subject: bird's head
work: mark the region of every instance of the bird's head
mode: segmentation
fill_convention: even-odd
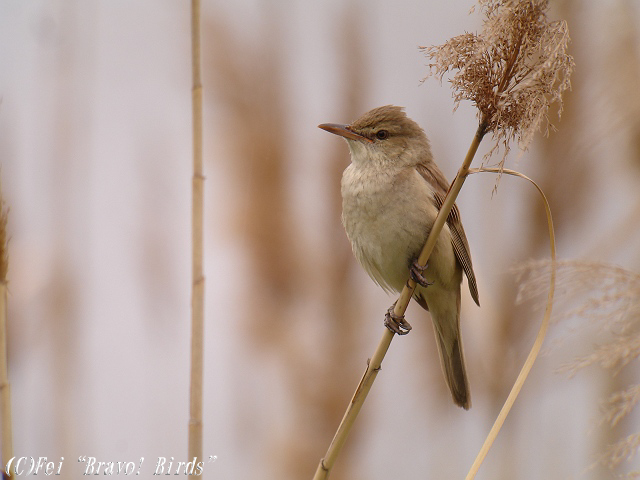
[[[319,128],[343,137],[347,142],[351,152],[352,162],[359,164],[374,163],[384,165],[407,165],[419,163],[426,155],[431,156],[428,140],[422,128],[407,116],[402,107],[388,105],[373,109],[363,115],[349,125],[327,123],[319,125]]]

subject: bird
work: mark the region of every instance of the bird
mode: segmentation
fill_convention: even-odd
[[[318,127],[346,140],[350,151],[351,163],[344,171],[341,182],[342,208],[342,222],[356,259],[372,279],[387,292],[401,292],[410,275],[417,284],[413,297],[419,305],[430,313],[445,379],[455,403],[466,410],[470,408],[471,402],[460,331],[461,285],[464,271],[473,300],[479,306],[478,290],[468,243],[458,207],[454,205],[440,234],[426,266],[421,268],[417,260],[449,188],[446,178],[434,161],[429,141],[423,129],[406,115],[403,107],[387,105],[372,109],[350,124],[324,123]],[[393,333],[406,334],[412,327],[405,319],[394,315],[392,306],[386,316],[385,324]]]

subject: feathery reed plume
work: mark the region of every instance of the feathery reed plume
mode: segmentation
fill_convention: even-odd
[[[10,386],[8,375],[7,327],[7,274],[8,270],[7,231],[8,211],[5,207],[4,199],[0,188],[0,417],[2,428],[1,436],[2,444],[2,465],[5,465],[13,456]],[[14,478],[11,472],[3,472],[3,478]]]
[[[625,460],[631,460],[640,448],[640,434],[636,433],[628,436],[608,447],[598,461],[612,470],[616,468]],[[637,478],[640,476],[640,472],[636,471],[624,476],[627,478]]]
[[[627,389],[619,392],[613,393],[603,404],[603,421],[610,424],[612,426],[616,426],[620,420],[630,413],[640,400],[640,385],[634,385]]]
[[[478,109],[480,123],[486,125],[486,131],[492,131],[495,144],[485,158],[490,156],[503,144],[504,153],[500,163],[501,168],[509,151],[511,141],[517,139],[520,148],[525,150],[532,140],[534,133],[546,123],[546,132],[551,125],[547,116],[550,104],[556,102],[560,105],[559,114],[562,110],[562,93],[570,87],[569,77],[574,67],[573,57],[567,54],[569,39],[568,27],[565,21],[549,21],[546,14],[549,4],[548,0],[478,0],[486,16],[482,33],[468,33],[453,38],[439,46],[420,47],[426,56],[435,63],[430,63],[431,73],[441,80],[449,70],[457,70],[451,81],[456,108],[461,100],[471,100]]]
[[[563,311],[554,317],[559,320],[574,318],[588,319],[591,324],[603,326],[611,333],[617,336],[629,335],[640,321],[637,316],[640,312],[640,275],[620,267],[593,262],[565,260],[556,263],[558,290],[563,297]],[[536,298],[543,293],[550,272],[551,266],[548,261],[529,261],[516,269],[520,285],[517,301],[522,302]],[[568,365],[566,370],[573,373],[582,367],[601,362],[597,360],[586,363],[571,371]],[[629,351],[630,355],[637,353]]]
[[[190,403],[188,433],[188,457],[196,462],[203,458],[203,421],[202,417],[203,401],[204,302],[203,235],[204,183],[202,151],[202,97],[200,39],[200,0],[192,0],[191,6],[192,90],[193,140],[192,218],[192,268],[191,361],[190,384]],[[191,474],[188,478],[196,478],[197,474]]]
[[[591,353],[577,357],[572,361],[562,366],[559,370],[573,376],[583,369],[596,364],[605,369],[611,370],[613,376],[640,356],[640,274],[607,264],[579,261],[563,261],[557,263],[557,274],[562,310],[555,318],[559,321],[578,320],[583,326],[595,328],[600,338],[608,339],[595,346]],[[640,400],[640,385],[633,384],[623,390],[614,393],[602,403],[602,422],[614,427],[634,409]],[[518,301],[526,301],[537,297],[541,293],[552,266],[546,261],[529,262],[518,268],[520,281]],[[640,432],[626,436],[607,448],[596,462],[614,470],[625,460],[630,460],[640,448]]]

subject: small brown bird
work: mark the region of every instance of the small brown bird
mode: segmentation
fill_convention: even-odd
[[[433,159],[428,139],[420,126],[406,115],[400,106],[384,106],[370,110],[350,125],[323,124],[318,127],[345,138],[350,149],[351,163],[344,171],[341,186],[343,202],[342,221],[357,260],[377,284],[387,291],[401,292],[409,273],[418,285],[413,296],[417,303],[431,314],[445,378],[456,404],[466,409],[470,408],[470,393],[465,368],[460,333],[460,307],[462,272],[466,274],[472,298],[479,305],[477,287],[468,244],[457,206],[454,206],[438,238],[427,267],[421,268],[416,262],[450,186]],[[403,318],[394,318],[390,312],[384,324],[396,333],[405,334],[412,328]]]

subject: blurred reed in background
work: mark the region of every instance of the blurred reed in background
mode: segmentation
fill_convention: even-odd
[[[215,5],[203,12],[203,53],[206,108],[223,120],[205,127],[205,153],[213,143],[222,144],[229,156],[210,158],[204,175],[214,162],[224,162],[230,188],[228,223],[219,223],[206,236],[228,231],[243,253],[240,289],[235,294],[237,311],[207,318],[207,331],[242,330],[242,354],[273,388],[248,394],[242,385],[246,371],[238,370],[233,384],[222,384],[205,370],[205,384],[235,391],[239,401],[226,413],[244,437],[239,459],[264,468],[255,478],[310,479],[338,424],[372,347],[362,344],[363,330],[380,327],[383,311],[376,318],[362,317],[374,299],[363,297],[356,264],[340,224],[339,180],[349,158],[344,145],[327,141],[324,157],[329,187],[317,201],[328,205],[328,219],[314,234],[321,236],[322,252],[314,251],[301,232],[292,193],[291,165],[304,159],[287,145],[289,136],[299,132],[300,119],[291,117],[288,45],[297,40],[283,37],[283,23],[293,18],[270,6],[263,8],[262,29],[251,38],[242,35]],[[87,291],[89,247],[82,233],[98,222],[84,202],[90,196],[87,165],[97,153],[88,146],[95,136],[93,93],[113,79],[96,77],[94,34],[100,33],[76,13],[80,3],[64,1],[42,15],[43,32],[50,17],[59,36],[42,32],[46,49],[34,56],[41,100],[36,114],[13,121],[0,146],[3,179],[14,226],[20,230],[12,247],[24,253],[13,256],[8,279],[18,301],[9,301],[9,372],[23,372],[27,357],[43,355],[45,383],[36,386],[11,379],[14,404],[32,406],[34,397],[48,414],[39,442],[52,446],[49,452],[24,452],[70,458],[93,425],[85,423],[96,407],[77,392],[90,376],[77,374],[90,352],[79,349],[94,335],[92,318],[79,318],[102,292]],[[571,52],[577,63],[558,130],[547,139],[538,138],[527,155],[540,157],[525,164],[550,198],[561,257],[582,257],[602,263],[620,263],[630,272],[640,273],[639,233],[640,193],[627,187],[640,180],[640,25],[636,1],[618,0],[606,3],[564,0],[554,5],[553,17],[567,19],[572,35]],[[363,412],[360,429],[354,431],[331,479],[368,478],[362,465],[399,462],[394,455],[406,448],[402,468],[426,457],[432,471],[412,471],[412,478],[442,477],[461,464],[470,463],[489,421],[499,409],[531,342],[540,317],[531,308],[513,303],[518,291],[512,276],[503,274],[517,260],[545,258],[548,247],[543,216],[535,196],[522,196],[523,226],[509,223],[511,203],[501,202],[501,189],[481,228],[467,232],[473,254],[484,274],[478,278],[484,308],[464,314],[463,328],[490,330],[486,340],[463,334],[470,356],[474,408],[464,417],[451,414],[446,391],[421,382],[430,403],[422,411],[401,411],[396,437],[374,441],[361,433],[389,412]],[[615,392],[630,391],[636,368],[633,362],[616,376],[593,368],[578,373],[571,382],[584,382],[568,400],[580,403],[541,410],[554,380],[525,387],[479,477],[497,479],[575,477],[619,440],[637,432],[630,416],[618,417],[614,430],[604,424],[587,436],[596,423],[588,414],[600,399],[618,401]],[[188,315],[176,293],[179,283],[173,271],[169,216],[149,213],[164,201],[174,178],[147,166],[172,149],[170,141],[159,141],[169,130],[137,131],[140,165],[131,166],[132,184],[125,182],[113,198],[136,186],[134,226],[139,243],[128,273],[140,287],[145,315],[138,319],[151,339],[164,330],[177,331],[175,317]],[[349,1],[349,7],[334,12],[337,36],[331,39],[335,56],[340,58],[337,117],[320,121],[350,121],[371,107],[389,103],[386,92],[372,89],[375,62],[388,62],[388,52],[373,40],[375,22],[362,11],[383,7]],[[552,414],[566,407],[576,412],[582,445],[563,445],[566,451],[547,447],[548,423],[531,419],[532,411]],[[553,348],[533,372],[548,379],[562,359],[596,343],[599,332],[576,330],[562,349]],[[425,336],[423,350],[413,357],[425,379],[441,380],[432,338]],[[26,180],[6,177],[9,165],[35,161],[43,176]],[[32,159],[17,133],[23,123],[45,148],[43,158]],[[185,435],[148,422],[130,428],[145,429],[155,438]],[[405,391],[386,392],[390,379],[380,377],[372,393],[379,398],[404,397]],[[50,245],[46,251],[33,251],[23,237],[44,232]],[[22,207],[31,201],[46,213],[47,225],[36,225]],[[256,431],[252,419],[274,417],[279,423],[272,431]],[[122,395],[145,387],[137,384],[118,389],[103,402],[113,404]],[[0,115],[15,114],[9,92],[2,92]],[[600,465],[585,473],[585,478],[608,478],[608,465]],[[38,183],[38,198],[20,189],[22,184]],[[205,419],[205,438],[217,435],[217,425]],[[143,396],[129,400],[139,409],[150,408]],[[431,137],[434,148],[444,149],[450,140]],[[176,13],[184,7],[176,4],[157,11]],[[14,421],[15,438],[28,427]],[[121,34],[114,24],[102,23],[100,28]],[[151,362],[157,352],[143,351],[141,357]],[[179,383],[174,371],[161,380]],[[52,131],[39,131],[43,117]],[[29,450],[31,438],[15,447]],[[426,424],[430,430],[422,435],[416,430]],[[30,267],[35,260],[45,275]],[[207,309],[215,310],[215,302],[207,300]],[[616,471],[630,470],[624,461]],[[208,271],[208,281],[220,273]],[[271,406],[280,401],[280,414]],[[111,379],[91,378],[97,384]],[[415,62],[422,61],[416,47]]]

